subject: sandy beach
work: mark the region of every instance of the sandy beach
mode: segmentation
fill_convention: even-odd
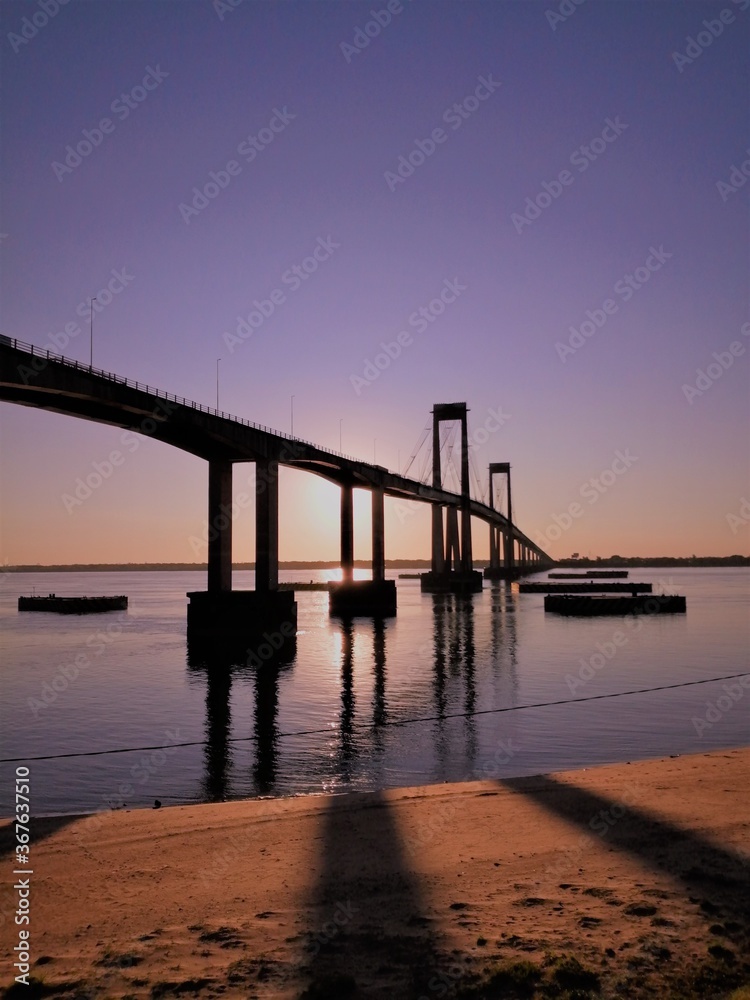
[[[320,998],[569,997],[750,998],[750,748],[510,780],[446,784],[366,794],[249,801],[36,820],[32,823],[31,875],[15,877],[15,832],[7,820],[0,829],[3,860],[2,984],[11,996]],[[38,987],[14,986],[13,947],[19,943],[12,878],[29,878],[30,976]]]

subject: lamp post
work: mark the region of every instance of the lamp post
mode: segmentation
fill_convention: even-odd
[[[90,299],[90,367],[93,367],[93,303],[97,300],[96,296]]]
[[[343,453],[342,446],[342,426],[343,418],[339,418],[339,449],[340,453]]]
[[[291,436],[295,435],[294,434],[294,401],[295,395],[293,394],[290,398],[290,406],[291,428]]]
[[[216,361],[216,406],[217,412],[219,409],[219,364],[222,359],[218,358]]]

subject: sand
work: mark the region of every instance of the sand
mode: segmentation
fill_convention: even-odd
[[[19,996],[102,997],[417,998],[466,997],[750,997],[740,986],[750,983],[750,748],[510,780],[437,785],[368,794],[306,797],[118,812],[34,821],[31,851],[30,972],[44,988],[17,987]],[[3,915],[0,984],[13,984],[12,951],[20,929],[13,924],[14,831],[3,821],[0,840],[5,868],[0,906]]]

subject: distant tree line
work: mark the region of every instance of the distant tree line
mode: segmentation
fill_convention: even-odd
[[[588,558],[574,557],[558,560],[554,565],[564,568],[611,567],[663,567],[674,566],[699,567],[750,566],[750,557],[739,555],[721,557],[703,556],[677,557],[625,557],[614,555],[606,558],[598,557]],[[4,572],[114,572],[137,571],[207,571],[207,563],[119,563],[91,564],[46,565],[30,564],[4,567]],[[286,570],[338,569],[341,565],[338,560],[281,561],[278,568]],[[430,559],[386,559],[386,567],[392,569],[415,568],[430,568]],[[252,570],[256,567],[254,562],[233,563],[233,570]],[[355,567],[369,568],[371,564],[369,559],[354,560]],[[488,564],[488,560],[474,560],[475,567],[482,568]]]

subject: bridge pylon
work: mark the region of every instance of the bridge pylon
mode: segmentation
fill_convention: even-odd
[[[381,485],[373,485],[371,489],[372,517],[372,580],[354,580],[354,542],[352,484],[347,482],[341,485],[341,554],[342,582],[331,586],[329,594],[329,613],[345,619],[358,616],[379,618],[395,616],[397,608],[397,591],[395,581],[385,579],[384,489]]]
[[[489,505],[494,508],[494,476],[504,476],[506,481],[507,525],[501,526],[490,523],[489,527],[490,537],[490,565],[484,569],[484,577],[488,579],[514,579],[521,575],[522,569],[516,561],[516,543],[512,516],[511,465],[507,463],[489,463]],[[519,546],[522,552],[524,547]]]
[[[459,420],[461,425],[461,497],[460,508],[454,507],[443,508],[439,503],[432,506],[432,555],[430,572],[421,575],[421,588],[423,592],[442,593],[446,592],[471,593],[482,591],[482,574],[473,570],[470,503],[467,407],[465,403],[436,404],[433,408],[432,451],[433,465],[432,486],[442,490],[442,474],[440,450],[440,424],[445,421]]]
[[[208,558],[207,591],[188,592],[187,626],[188,638],[195,647],[202,640],[235,646],[239,643],[246,647],[247,662],[275,662],[288,657],[296,641],[297,609],[293,591],[278,590],[278,459],[259,457],[256,461],[255,491],[256,526],[255,590],[232,590],[232,524],[236,511],[232,498],[232,461],[221,458],[208,460]]]

